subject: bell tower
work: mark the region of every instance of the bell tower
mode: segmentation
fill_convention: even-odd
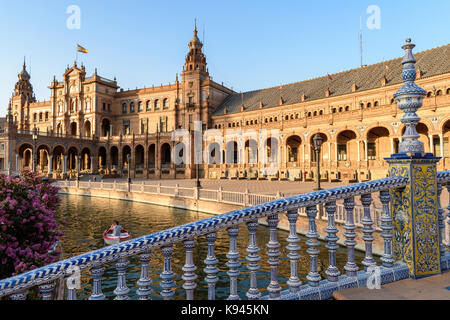
[[[203,111],[207,109],[208,99],[208,94],[206,90],[202,90],[202,86],[206,86],[210,79],[207,67],[206,57],[202,50],[203,44],[198,37],[198,32],[195,24],[193,36],[188,45],[189,51],[185,59],[185,63],[181,74],[182,78],[182,93],[180,101],[180,108],[177,121],[178,125],[186,129],[194,130],[194,121],[202,121],[203,124],[207,124],[208,120]]]
[[[33,88],[30,82],[31,77],[26,68],[25,58],[22,71],[18,75],[18,80],[15,85],[13,96],[11,99],[12,106],[12,110],[14,122],[18,125],[19,129],[28,129],[29,123],[29,105],[36,101],[33,91]]]

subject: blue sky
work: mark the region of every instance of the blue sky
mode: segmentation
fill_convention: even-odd
[[[4,115],[25,54],[36,96],[40,101],[49,99],[49,86],[54,74],[60,81],[68,63],[72,65],[75,59],[77,43],[87,48],[90,54],[78,56],[86,66],[89,76],[97,66],[99,75],[112,79],[116,75],[119,85],[125,89],[164,84],[174,81],[177,73],[181,73],[188,42],[192,36],[194,19],[197,19],[200,40],[204,38],[209,71],[215,82],[223,82],[237,91],[246,91],[299,81],[358,67],[360,63],[358,35],[362,16],[364,47],[364,64],[370,64],[402,56],[401,44],[410,36],[417,45],[416,52],[449,43],[448,31],[450,27],[450,0],[421,1],[407,0],[385,1],[372,0],[310,1],[252,1],[202,1],[152,1],[84,0],[10,1],[0,0],[0,69],[0,115]],[[66,22],[70,15],[65,12],[70,5],[78,5],[81,11],[81,28],[73,30],[67,28]],[[369,29],[366,24],[371,15],[365,12],[371,4],[380,7],[380,29]]]

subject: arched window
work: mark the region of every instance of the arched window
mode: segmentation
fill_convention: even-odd
[[[130,104],[130,113],[134,113],[135,111],[135,104],[136,103],[132,102]]]
[[[377,101],[374,102],[374,107],[375,107],[379,106],[379,102]]]
[[[449,87],[446,91],[446,94],[449,95],[450,93],[450,89]]]
[[[169,108],[169,102],[167,98],[166,97],[163,101],[163,109],[165,110]]]
[[[142,112],[143,110],[143,105],[141,101],[139,101],[138,104],[138,112]]]
[[[150,111],[151,109],[151,102],[150,101],[146,101],[146,111]]]
[[[317,116],[317,111],[314,111],[313,114],[314,117]]]
[[[432,92],[428,92],[427,95],[428,98],[430,98],[432,94]]]
[[[345,111],[349,111],[350,107],[349,106],[345,106]]]
[[[154,103],[154,110],[159,110],[160,108],[160,103],[159,99],[156,99]]]
[[[342,112],[343,110],[343,108],[341,107],[339,107],[339,112]]]
[[[122,113],[125,114],[127,113],[127,105],[128,104],[124,103],[122,105]]]
[[[289,115],[286,115],[285,118],[285,120],[289,120]]]
[[[33,115],[33,122],[36,122],[37,120],[37,115],[35,112]]]
[[[371,107],[371,103],[369,103],[371,102],[367,103],[367,108],[370,108]]]
[[[436,92],[436,96],[441,96],[442,94],[442,90],[439,90]]]

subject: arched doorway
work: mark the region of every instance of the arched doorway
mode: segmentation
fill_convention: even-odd
[[[135,149],[135,165],[136,169],[143,169],[145,160],[144,157],[144,152],[145,154],[144,147],[141,145],[137,145]]]
[[[78,163],[77,162],[79,153],[77,149],[78,148],[72,147],[68,149],[68,170],[77,171],[77,167]]]
[[[33,147],[29,144],[25,144],[21,145],[18,151],[19,159],[18,167],[22,170],[27,170],[25,169],[32,170],[33,163],[32,165],[33,157]]]
[[[64,166],[64,155],[65,151],[63,147],[61,146],[57,146],[53,148],[53,162],[52,167],[54,172],[58,173],[58,174],[63,172]]]
[[[98,165],[100,169],[106,169],[107,163],[107,152],[105,147],[100,147],[98,152],[99,156],[98,157]]]
[[[131,148],[128,146],[124,146],[122,150],[122,168],[125,169],[129,169],[130,167],[131,157]],[[129,155],[129,160],[128,158]]]
[[[389,136],[389,130],[384,127],[377,127],[370,130],[367,135],[367,157],[369,161],[380,161],[387,157],[391,156],[391,144]]]
[[[37,148],[37,164],[36,171],[41,173],[48,172],[49,168],[48,168],[50,157],[49,159],[50,149],[48,146],[42,145]]]
[[[161,168],[170,168],[171,158],[171,148],[169,144],[168,143],[164,143],[161,147]]]
[[[221,162],[221,152],[219,143],[215,142],[212,142],[208,147],[208,152],[207,163],[210,164],[220,164]]]
[[[148,152],[148,168],[155,168],[156,161],[155,144],[151,144],[149,147]]]
[[[296,166],[300,165],[301,161],[300,152],[300,148],[302,140],[301,139],[298,135],[294,135],[287,138],[286,142],[287,154],[287,158],[286,162],[288,163],[288,166]]]
[[[350,130],[346,130],[338,134],[337,139],[337,161],[356,161],[361,158],[358,158],[358,152],[361,152],[358,148],[358,141],[356,140],[357,136],[356,133]]]
[[[111,164],[111,165],[113,169],[117,169],[119,165],[119,152],[117,147],[116,146],[112,146],[110,150]]]
[[[225,149],[226,157],[226,164],[237,164],[239,160],[238,157],[238,146],[236,141],[229,141],[226,145],[226,151]]]
[[[256,140],[254,139],[250,139],[245,142],[245,162],[248,164],[257,164],[258,160],[258,144]]]
[[[91,154],[90,150],[88,148],[84,148],[82,151],[81,156],[81,165],[80,169],[86,171],[90,171],[91,169],[91,157],[90,159]]]

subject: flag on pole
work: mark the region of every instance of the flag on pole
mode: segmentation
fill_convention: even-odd
[[[87,55],[88,51],[88,50],[83,47],[79,45],[77,45],[77,51],[82,53],[86,53]]]

